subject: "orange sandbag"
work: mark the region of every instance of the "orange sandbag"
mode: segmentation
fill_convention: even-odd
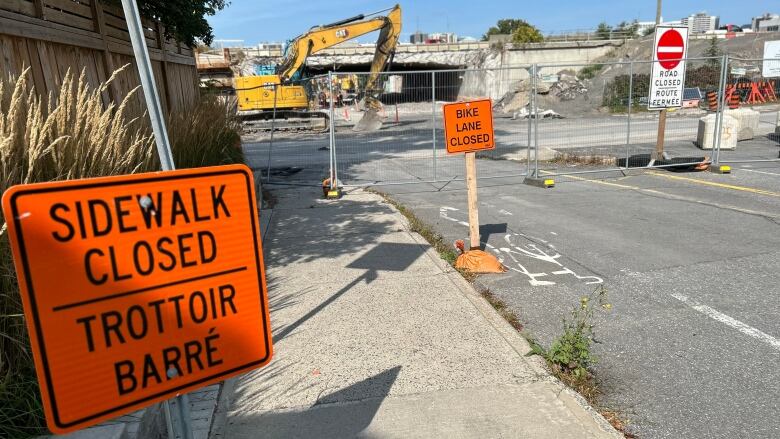
[[[481,250],[471,250],[461,254],[456,260],[455,265],[457,269],[465,270],[470,272],[483,274],[488,273],[503,273],[508,270],[500,263],[496,257]]]

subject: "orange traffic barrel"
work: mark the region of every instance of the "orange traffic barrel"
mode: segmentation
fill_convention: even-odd
[[[710,111],[717,111],[718,107],[718,103],[717,92],[713,91],[708,91],[707,94],[708,107]]]
[[[731,95],[728,103],[728,107],[731,109],[736,109],[740,107],[740,96],[738,92],[734,91]]]

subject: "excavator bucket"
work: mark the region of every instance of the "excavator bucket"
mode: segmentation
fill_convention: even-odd
[[[353,127],[353,131],[358,132],[370,132],[379,130],[383,125],[382,119],[377,110],[369,108],[367,108],[363,116],[357,124]]]

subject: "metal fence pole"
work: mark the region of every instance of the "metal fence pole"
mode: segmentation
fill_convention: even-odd
[[[539,117],[538,112],[537,91],[537,87],[538,65],[534,63],[533,70],[534,73],[533,78],[533,88],[532,92],[534,96],[534,106],[533,110],[534,122],[534,135],[535,167],[533,177],[539,178],[539,130],[538,125]]]
[[[531,155],[532,135],[533,127],[531,115],[531,112],[533,108],[533,101],[535,98],[532,89],[529,94],[528,111],[528,131],[527,154],[527,167],[526,176],[531,177]],[[533,84],[534,66],[528,69],[531,82]]]
[[[266,173],[267,180],[270,184],[271,178],[271,168],[272,152],[274,136],[275,129],[275,125],[277,110],[277,96],[278,84],[274,84],[274,99],[273,112],[271,124],[271,130],[269,144],[269,148],[267,164],[267,175]]]
[[[329,172],[328,174],[330,182],[330,189],[333,189],[334,173],[333,146],[333,113],[332,102],[330,108],[330,113],[328,119],[328,126],[329,156]],[[332,76],[332,72],[328,72],[328,93],[331,93]]]
[[[335,190],[338,186],[337,161],[335,141],[335,115],[334,104],[333,81],[333,74],[332,71],[328,73],[328,93],[330,116],[330,145],[331,167],[330,174],[331,176],[330,189]]]
[[[711,166],[718,166],[720,159],[720,151],[722,136],[722,127],[726,103],[726,95],[725,91],[728,73],[729,55],[725,54],[722,58],[721,62],[722,64],[719,85],[719,97],[717,111],[715,121],[715,130],[713,141],[713,154]]]
[[[436,127],[436,71],[431,72],[432,76],[432,136],[433,158],[433,181],[437,183],[437,162]]]
[[[633,102],[633,81],[634,77],[633,70],[634,66],[632,60],[629,65],[629,93],[628,100],[627,123],[626,153],[626,157],[625,168],[628,169],[629,167],[630,154],[631,126],[631,121]]]
[[[178,396],[177,397],[177,403],[181,425],[180,439],[194,439],[194,436],[192,423],[192,419],[188,394],[183,394]]]

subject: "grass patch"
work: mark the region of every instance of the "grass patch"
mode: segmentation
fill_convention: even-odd
[[[582,68],[578,74],[578,78],[582,80],[594,78],[603,68],[603,64],[593,64]]]
[[[108,88],[108,82],[96,87],[89,85],[83,72],[79,78],[71,72],[67,73],[59,90],[46,99],[39,96],[31,85],[30,69],[18,77],[0,77],[0,194],[13,185],[147,172],[160,169],[148,116],[143,109],[134,104],[138,89],[125,96],[121,103],[106,105],[103,98]],[[0,212],[0,307],[0,438],[23,438],[46,433],[38,386],[9,243],[4,224],[5,220]],[[175,161],[178,167],[187,168],[243,162],[239,133],[240,126],[229,105],[214,98],[203,98],[185,111],[168,116],[168,127]],[[116,77],[118,70],[109,81]]]
[[[524,327],[516,313],[501,299],[487,289],[481,289],[480,293],[482,297],[486,299],[493,307],[513,328],[519,332],[523,332]]]

